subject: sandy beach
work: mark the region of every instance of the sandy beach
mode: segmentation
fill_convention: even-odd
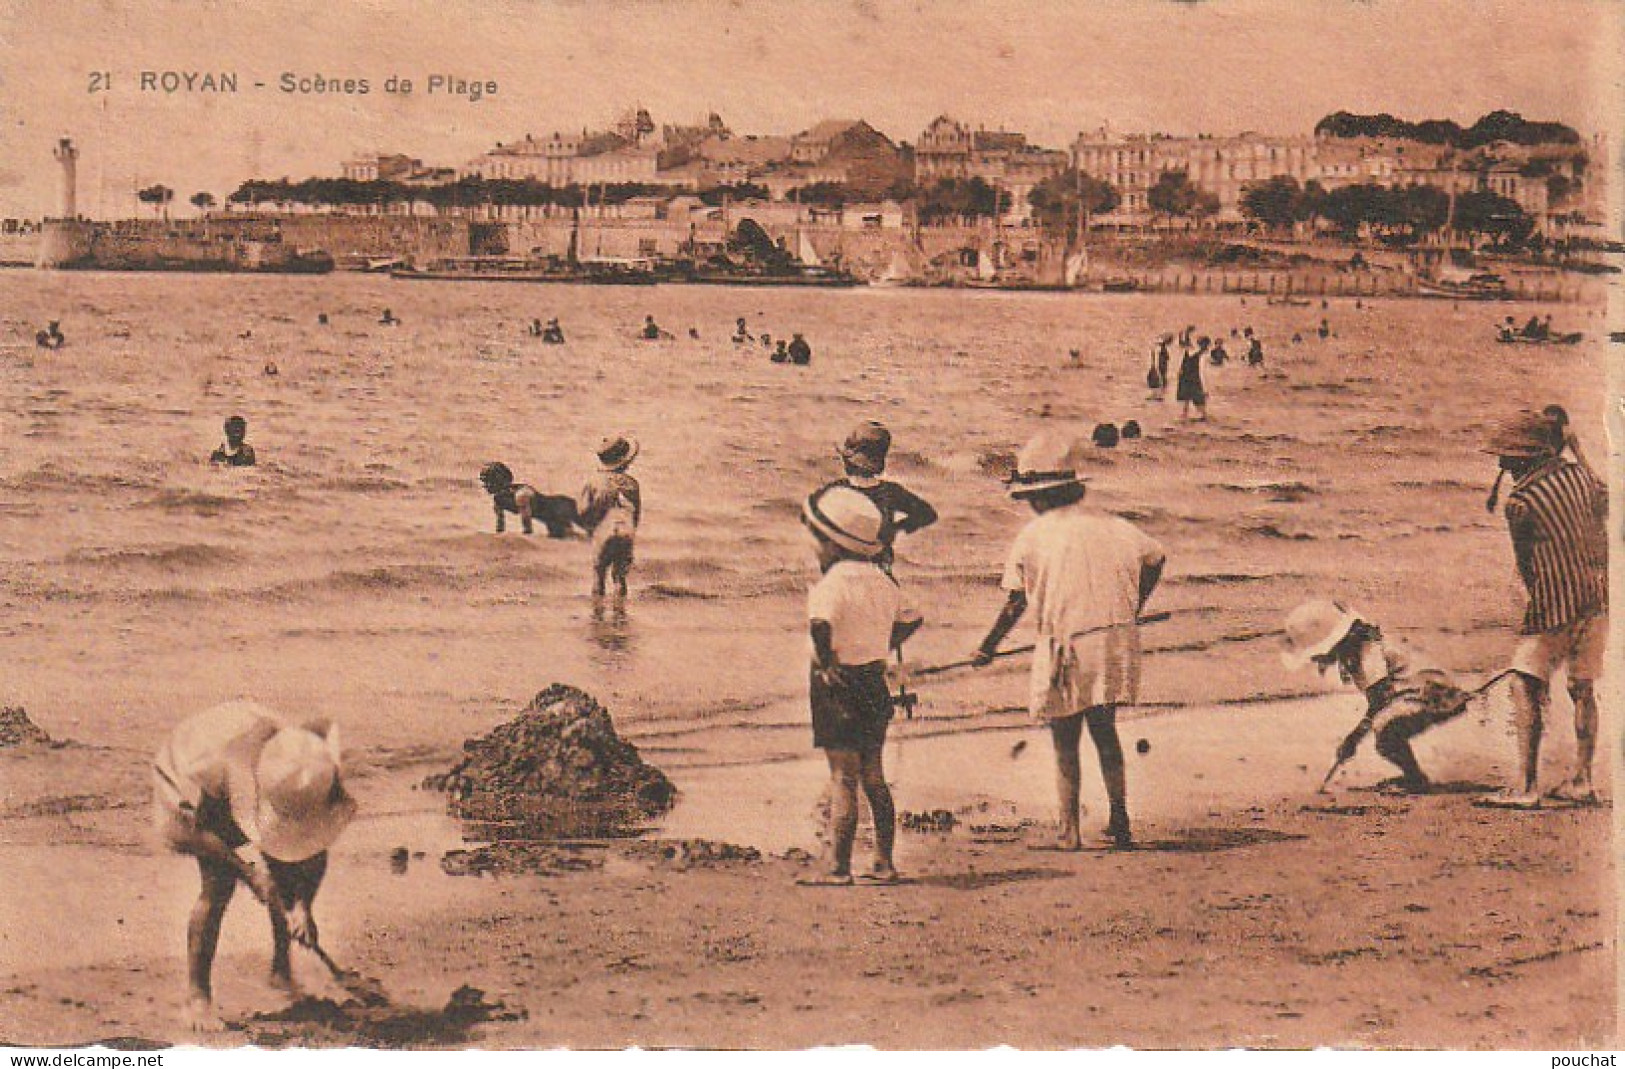
[[[229,1044],[790,1047],[855,1041],[890,1047],[1226,1046],[1579,1047],[1614,1039],[1616,928],[1610,806],[1517,813],[1473,807],[1477,791],[1505,784],[1514,754],[1502,697],[1422,739],[1421,761],[1449,789],[1418,799],[1373,793],[1383,762],[1364,752],[1323,796],[1314,791],[1362,700],[1327,681],[1281,669],[1274,630],[1307,595],[1344,597],[1475,684],[1504,665],[1524,602],[1501,517],[1483,509],[1495,462],[1477,451],[1489,426],[1520,407],[1563,404],[1594,462],[1606,455],[1601,308],[1379,300],[1292,309],[1236,297],[413,284],[366,276],[294,279],[14,272],[0,324],[0,633],[7,648],[0,697],[65,745],[0,749],[0,987],[8,996],[3,1042],[58,1045],[126,1037],[176,1043],[192,866],[147,841],[148,761],[173,722],[239,695],[342,722],[359,814],[317,904],[325,947],[387,989],[400,1018],[268,1021],[264,923],[244,899],[229,914],[216,981]],[[1025,661],[921,680],[919,715],[895,726],[885,759],[901,809],[956,812],[953,832],[902,834],[903,886],[843,891],[795,887],[819,850],[815,810],[825,773],[807,728],[805,590],[817,572],[796,515],[803,495],[840,472],[834,445],[865,418],[883,419],[897,436],[889,472],[936,504],[943,521],[902,543],[896,573],[928,620],[907,654],[923,666],[967,657],[997,611],[1003,553],[1026,517],[984,469],[1047,424],[1087,437],[1096,422],[1137,419],[1146,437],[1085,455],[1093,504],[1139,523],[1170,550],[1138,708],[1125,711],[1130,796],[1142,849],[1069,855],[1030,850],[1054,819],[1049,741],[1025,716]],[[476,846],[420,782],[554,681],[582,687],[681,792],[677,808],[640,840],[533,844],[512,875],[448,875],[447,854]],[[477,470],[496,459],[542,490],[578,492],[604,434],[635,433],[646,509],[626,614],[593,611],[587,542],[495,533]],[[1143,387],[1151,340],[1188,324],[1222,336],[1248,325],[1265,338],[1267,366],[1209,369],[1213,421],[1184,425]],[[1541,311],[1588,338],[1572,348],[1492,345],[1499,316]],[[814,364],[791,369],[727,340],[738,315],[759,333],[808,335]],[[204,461],[231,413],[247,416],[260,467],[212,471]],[[1545,753],[1549,781],[1566,770],[1574,737],[1567,699],[1556,698]],[[477,1024],[430,1012],[466,984],[508,1008]],[[542,347],[522,325],[557,315],[570,343]],[[68,347],[35,351],[32,331],[60,318]],[[632,340],[646,313],[678,336],[665,343]],[[1085,763],[1087,820],[1103,813],[1097,774]],[[309,958],[297,965],[314,994],[336,994]]]

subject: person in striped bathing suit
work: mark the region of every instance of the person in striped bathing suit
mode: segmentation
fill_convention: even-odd
[[[1511,691],[1521,770],[1520,784],[1495,800],[1517,808],[1537,808],[1542,798],[1537,788],[1539,751],[1551,680],[1559,667],[1566,667],[1567,687],[1575,709],[1576,755],[1573,777],[1548,793],[1551,798],[1576,802],[1595,802],[1591,773],[1599,724],[1595,682],[1602,669],[1607,636],[1607,490],[1587,466],[1560,456],[1569,440],[1565,424],[1549,413],[1523,413],[1496,428],[1485,450],[1498,457],[1501,471],[1515,480],[1504,507],[1516,565],[1530,597],[1520,630],[1523,637],[1513,654]]]

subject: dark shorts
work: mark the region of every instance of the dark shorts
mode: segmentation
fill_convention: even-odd
[[[842,666],[843,682],[833,686],[823,683],[815,671],[810,678],[810,699],[814,744],[816,748],[856,751],[883,747],[893,709],[883,661],[857,666]]]

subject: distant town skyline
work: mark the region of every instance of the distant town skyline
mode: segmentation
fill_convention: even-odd
[[[463,0],[435,3],[382,0],[361,4],[284,0],[239,9],[202,0],[71,2],[0,0],[0,216],[36,217],[56,202],[51,146],[65,134],[79,143],[80,210],[105,217],[135,214],[134,189],[160,181],[175,189],[177,205],[200,189],[222,199],[248,177],[336,175],[343,158],[378,149],[457,167],[500,141],[562,129],[603,128],[631,105],[649,108],[657,123],[692,123],[716,111],[736,132],[790,134],[829,118],[863,118],[895,140],[912,142],[935,115],[1025,132],[1038,144],[1060,149],[1105,123],[1124,132],[1306,134],[1320,117],[1337,110],[1469,122],[1499,107],[1621,140],[1616,101],[1625,7],[1610,0],[1127,0],[1117,4],[988,2],[915,5],[898,0],[623,3]],[[237,93],[142,91],[144,70],[236,73]],[[369,93],[286,94],[277,87],[281,74],[368,79]],[[498,92],[477,102],[425,89],[431,74],[498,83]],[[381,83],[392,73],[413,79],[413,95],[386,94]],[[110,90],[89,91],[98,71],[110,75]]]

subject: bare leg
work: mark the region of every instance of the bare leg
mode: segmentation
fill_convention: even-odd
[[[1109,801],[1110,815],[1105,833],[1114,840],[1117,846],[1126,847],[1132,844],[1129,818],[1126,806],[1126,771],[1124,757],[1115,723],[1115,705],[1104,705],[1090,708],[1084,714],[1099,760],[1104,784]]]
[[[874,876],[894,880],[897,874],[894,862],[895,822],[895,804],[884,774],[883,751],[879,746],[861,752],[860,782],[868,802],[874,826],[875,847]]]
[[[237,873],[228,866],[214,861],[199,859],[200,893],[189,917],[187,933],[188,981],[188,1002],[186,1010],[186,1024],[194,1032],[218,1032],[225,1028],[212,1006],[212,968],[224,914],[236,888]]]
[[[1397,718],[1376,735],[1375,745],[1379,754],[1400,769],[1400,783],[1406,790],[1425,791],[1431,783],[1418,763],[1409,740],[1426,725],[1420,725],[1414,730],[1408,730],[1402,720]]]
[[[1592,781],[1591,774],[1596,745],[1598,726],[1598,708],[1592,680],[1570,680],[1569,692],[1574,704],[1576,746],[1575,773],[1570,783],[1575,797],[1584,798],[1592,794]]]
[[[831,772],[830,799],[831,804],[832,864],[830,871],[831,877],[851,879],[851,862],[858,821],[858,807],[857,792],[860,779],[861,755],[856,751],[826,749],[826,755]]]
[[[1060,830],[1058,844],[1062,849],[1081,850],[1081,837],[1079,828],[1081,775],[1079,753],[1083,722],[1083,713],[1051,721],[1050,725],[1055,752]]]
[[[1537,788],[1539,753],[1543,730],[1543,714],[1547,699],[1547,683],[1518,671],[1512,675],[1509,691],[1514,713],[1514,724],[1520,763],[1520,789],[1517,800],[1532,801],[1538,798]]]
[[[276,893],[283,908],[268,908],[267,912],[271,929],[273,950],[270,969],[270,980],[273,986],[292,997],[297,996],[298,991],[291,974],[290,948],[291,940],[286,909],[290,898],[279,886]]]

